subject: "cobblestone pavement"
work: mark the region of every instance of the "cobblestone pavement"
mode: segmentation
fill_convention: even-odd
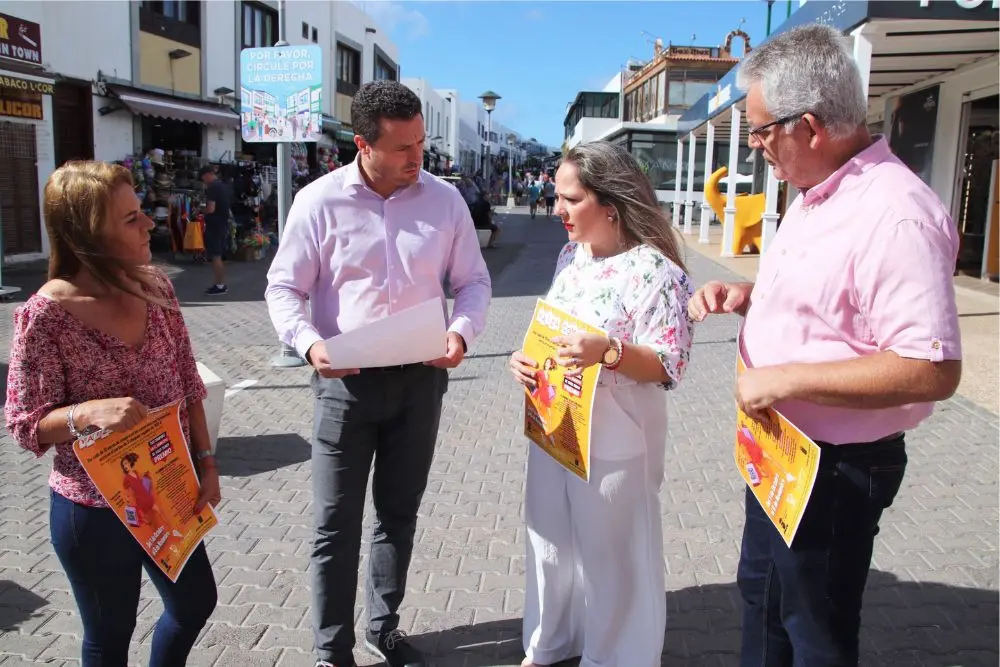
[[[505,359],[519,344],[536,296],[546,288],[563,233],[555,223],[509,215],[501,249],[486,251],[494,276],[495,296],[487,330],[464,365],[454,372],[444,411],[436,459],[423,503],[401,626],[443,666],[517,665],[521,657],[519,632],[523,597],[524,541],[521,511],[526,444],[520,435],[520,394],[505,373]],[[309,445],[311,405],[305,369],[275,370],[267,362],[277,349],[262,299],[263,265],[232,265],[231,295],[210,301],[200,295],[209,275],[206,267],[171,266],[199,358],[230,385],[218,452],[226,500],[218,508],[222,523],[208,540],[221,600],[192,657],[191,665],[312,665],[307,572],[310,534]],[[886,513],[867,594],[863,636],[864,665],[997,665],[998,417],[957,398],[941,406],[931,421],[910,435],[910,468],[896,505]],[[731,439],[735,319],[719,317],[699,327],[691,367],[683,388],[669,397],[672,418],[668,448],[668,479],[662,493],[669,615],[663,665],[736,665],[739,631],[738,594],[734,584],[742,519],[742,486],[732,468]],[[46,481],[50,460],[31,460],[4,436],[0,454],[0,667],[77,662],[81,631],[67,582],[48,543]],[[147,664],[152,626],[161,607],[151,586],[144,586],[132,657],[134,664]],[[691,252],[689,268],[698,281],[732,274]],[[0,306],[0,338],[7,349],[13,303]],[[37,277],[7,274],[7,281],[29,288]],[[377,664],[359,650],[359,664]]]

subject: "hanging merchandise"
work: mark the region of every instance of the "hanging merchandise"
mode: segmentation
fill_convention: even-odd
[[[184,238],[184,252],[196,255],[203,255],[205,251],[204,237],[202,229],[202,223],[200,218],[192,222],[186,220],[186,226]]]
[[[319,166],[320,173],[324,174],[332,172],[340,166],[338,159],[339,153],[339,149],[335,146],[329,147],[321,146],[317,148],[317,159]]]

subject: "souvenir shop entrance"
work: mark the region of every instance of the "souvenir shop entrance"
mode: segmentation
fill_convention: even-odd
[[[269,212],[267,204],[276,181],[275,167],[262,165],[253,159],[231,159],[220,161],[209,161],[200,154],[205,130],[203,125],[190,122],[145,117],[141,120],[143,153],[123,158],[119,163],[131,170],[144,210],[158,224],[153,233],[152,249],[156,252],[173,254],[177,259],[185,258],[198,261],[204,259],[203,212],[206,204],[205,187],[198,174],[204,166],[212,166],[218,178],[232,189],[230,207],[230,246],[226,256],[231,259],[256,259],[262,255],[271,242],[268,232],[273,231],[276,211]]]

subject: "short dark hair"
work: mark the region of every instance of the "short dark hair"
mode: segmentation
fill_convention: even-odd
[[[367,143],[374,144],[378,140],[380,133],[379,121],[383,119],[398,120],[410,120],[422,113],[422,104],[418,96],[411,90],[397,81],[385,80],[378,80],[362,85],[354,96],[351,107],[351,122],[355,134],[363,137]]]

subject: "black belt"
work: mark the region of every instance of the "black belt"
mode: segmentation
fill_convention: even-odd
[[[361,369],[362,372],[377,373],[397,373],[423,366],[424,364],[418,362],[410,364],[390,366],[380,367],[373,367]]]
[[[823,442],[817,442],[822,452],[821,457],[821,465],[834,465],[838,462],[862,459],[868,456],[884,454],[895,449],[905,449],[905,433],[899,432],[879,439],[875,441],[863,443],[852,443],[836,445]]]

